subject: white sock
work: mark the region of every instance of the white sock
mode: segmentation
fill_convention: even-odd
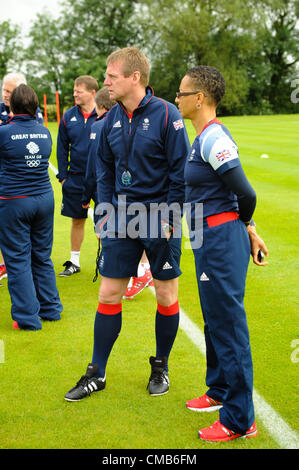
[[[137,277],[141,277],[144,276],[145,272],[145,267],[144,269],[143,263],[139,263],[138,267],[137,276]]]
[[[71,258],[70,260],[75,266],[80,267],[80,260],[79,262],[80,255],[80,251],[71,251]]]
[[[140,277],[144,276],[145,275],[145,271],[149,269],[150,269],[150,264],[148,263],[140,262],[138,267],[138,271],[137,276]]]
[[[142,264],[145,270],[150,269],[150,264],[147,262],[143,262]]]

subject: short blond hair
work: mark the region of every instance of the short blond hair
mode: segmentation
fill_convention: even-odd
[[[84,84],[86,88],[88,91],[92,91],[94,90],[97,92],[99,88],[98,82],[97,81],[94,77],[87,75],[84,75],[77,77],[74,82],[75,87],[76,86]]]
[[[138,71],[140,72],[140,81],[143,86],[147,86],[149,84],[150,70],[150,63],[148,59],[142,51],[136,47],[132,46],[117,50],[113,52],[107,57],[106,64],[108,65],[115,62],[119,61],[123,61],[123,73],[125,77],[130,76],[133,72]]]

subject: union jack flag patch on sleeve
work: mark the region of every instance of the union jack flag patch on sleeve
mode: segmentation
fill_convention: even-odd
[[[231,154],[229,150],[225,150],[218,152],[216,155],[217,160],[220,162],[222,162],[231,158]]]
[[[184,128],[184,124],[182,119],[180,119],[178,120],[173,122],[173,123],[175,130],[178,130]]]

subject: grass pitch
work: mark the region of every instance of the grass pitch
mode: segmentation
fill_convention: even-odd
[[[6,279],[0,291],[0,338],[1,342],[0,373],[0,449],[278,449],[281,445],[264,424],[262,417],[257,417],[258,437],[250,440],[236,440],[229,443],[215,444],[204,443],[197,438],[197,429],[210,425],[218,417],[218,413],[206,414],[193,413],[185,408],[185,401],[205,392],[205,358],[181,328],[170,356],[170,392],[162,397],[150,397],[146,390],[150,369],[148,358],[155,353],[154,322],[156,306],[152,292],[147,288],[133,300],[123,301],[123,326],[108,363],[106,389],[78,403],[67,403],[63,397],[85,371],[92,354],[94,318],[98,302],[99,281],[93,282],[97,244],[91,220],[87,219],[81,255],[82,272],[69,278],[56,278],[64,309],[61,321],[55,323],[43,322],[43,330],[35,332],[16,331],[11,328],[10,301]],[[298,354],[294,345],[299,337],[298,326],[298,180],[298,141],[299,115],[294,115],[219,118],[230,130],[239,147],[241,161],[248,177],[257,193],[258,201],[254,217],[258,232],[266,242],[270,253],[268,266],[261,269],[250,263],[245,301],[251,340],[254,368],[254,385],[256,390],[294,432],[298,432]],[[196,282],[192,250],[184,249],[182,256],[182,271],[179,300],[183,310],[199,328],[203,326]],[[56,273],[62,271],[62,265],[70,256],[70,221],[60,215],[61,187],[50,169],[56,202],[53,252],[52,256]],[[51,162],[57,167],[55,154],[57,125],[52,122],[49,126],[53,137],[53,151]],[[191,125],[187,122],[191,142],[195,135]],[[273,429],[277,425],[273,416]],[[265,153],[269,158],[260,158]]]

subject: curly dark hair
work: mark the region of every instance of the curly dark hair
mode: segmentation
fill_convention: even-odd
[[[190,79],[195,89],[201,90],[204,94],[214,102],[216,106],[219,104],[225,93],[225,87],[226,89],[225,81],[222,75],[219,70],[211,66],[206,66],[203,65],[195,67],[189,69],[186,74]]]

